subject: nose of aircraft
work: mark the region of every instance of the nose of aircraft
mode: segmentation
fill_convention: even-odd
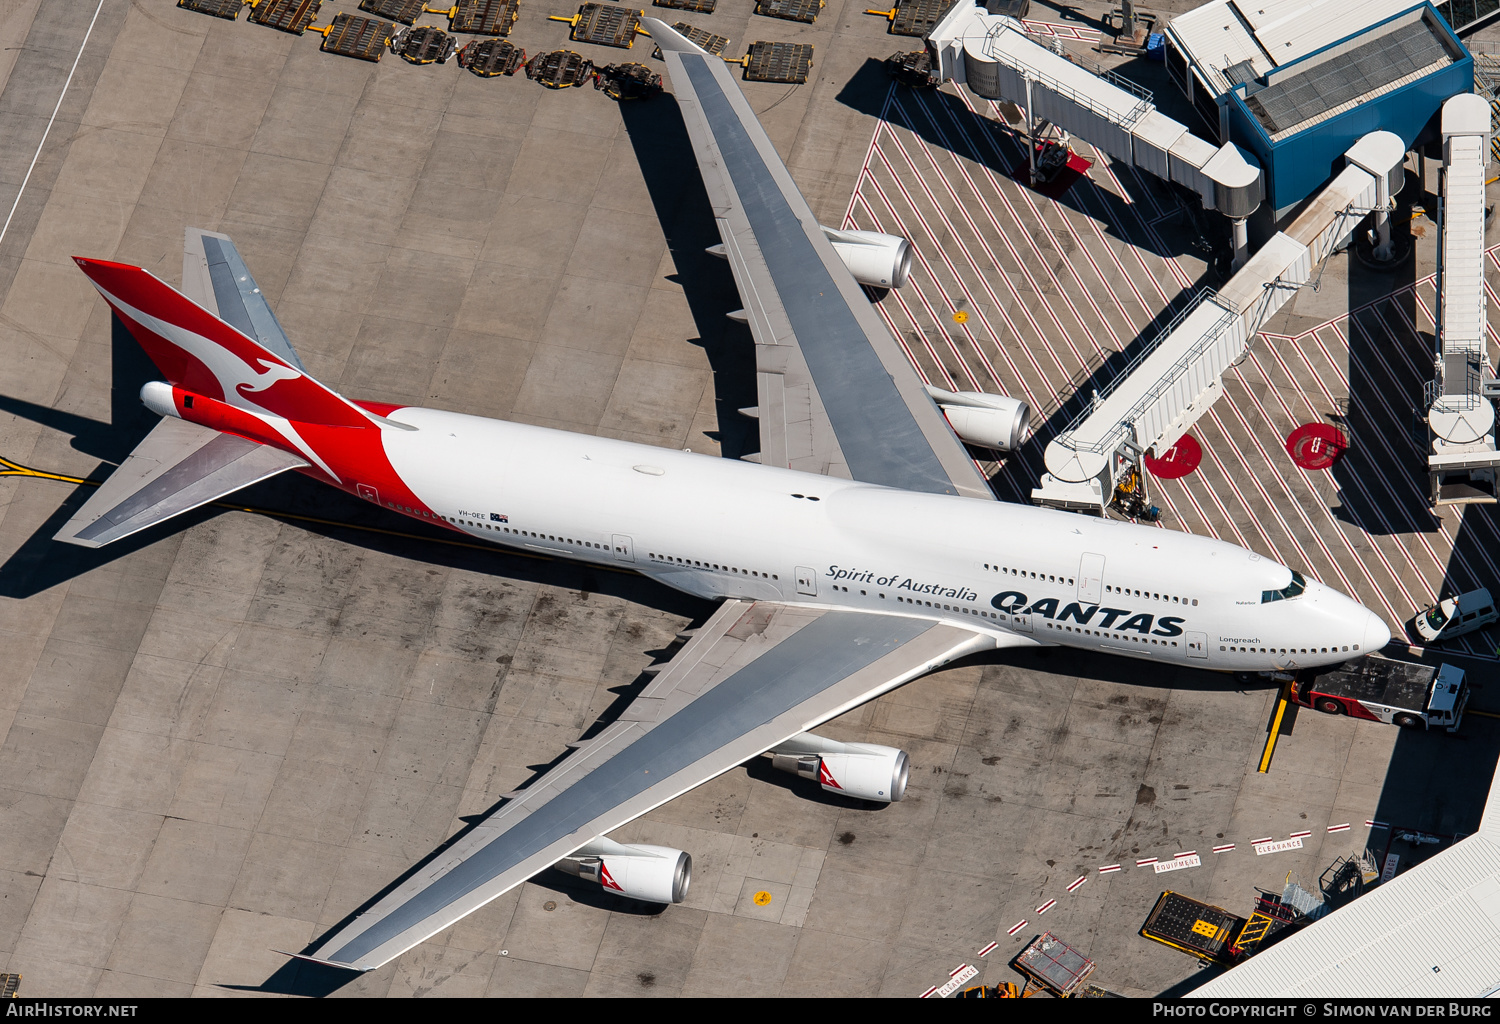
[[[1386,646],[1391,640],[1391,633],[1387,624],[1378,616],[1374,612],[1369,613],[1365,630],[1362,651],[1369,652],[1378,651]]]

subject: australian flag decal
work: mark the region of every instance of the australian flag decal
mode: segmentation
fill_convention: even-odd
[[[504,515],[491,512],[490,515],[490,520],[494,522],[503,523],[508,523],[508,517]]]

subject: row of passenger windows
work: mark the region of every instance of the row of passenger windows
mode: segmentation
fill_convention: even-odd
[[[1220,645],[1220,651],[1247,653],[1296,654],[1339,653],[1351,651],[1351,646],[1347,645],[1341,648],[1337,646],[1320,648],[1299,649],[1295,648],[1289,649],[1226,646]],[[1352,651],[1358,651],[1361,647],[1357,644],[1352,646]]]
[[[1075,584],[1075,579],[985,563],[985,569],[1022,578],[1065,584],[1071,586]],[[1179,604],[1197,606],[1198,600],[1181,597],[1106,585],[1105,592],[1109,593],[1146,598]]]
[[[1190,603],[1193,607],[1198,605],[1198,600],[1181,597],[1125,588],[1114,587],[1107,585],[1104,590],[1108,593],[1112,593],[1138,597],[1186,605]]]
[[[1048,621],[1044,623],[1046,628],[1125,641],[1162,646],[1178,647],[1177,641],[1172,641],[1111,631],[1103,631],[1065,625]]]
[[[902,597],[898,595],[895,599],[901,603],[906,603],[931,608],[935,610],[955,611],[965,614],[998,620],[1005,617],[998,613],[993,613],[983,610],[977,610],[962,606],[954,606],[942,603]]]
[[[755,570],[750,570],[708,562],[673,556],[648,552],[648,556],[650,560],[680,565],[750,576],[760,578],[779,580],[779,575]]]
[[[1073,579],[1025,570],[984,563],[984,569],[1021,578],[1038,579],[1036,580],[1074,585]]]
[[[532,538],[599,550],[611,550],[610,546],[595,542],[515,529],[508,526],[443,516],[436,516],[454,524],[490,530],[515,536]],[[613,549],[623,552],[624,547]]]

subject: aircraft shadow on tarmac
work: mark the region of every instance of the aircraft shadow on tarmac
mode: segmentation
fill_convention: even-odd
[[[646,102],[620,102],[622,119],[677,272],[669,278],[681,286],[699,336],[692,341],[703,348],[714,376],[718,430],[716,438],[724,457],[736,458],[759,450],[757,422],[736,412],[741,408],[757,406],[755,355],[748,327],[728,320],[726,314],[742,306],[727,260],[706,257],[705,250],[720,243],[712,209],[697,169],[691,143],[674,97],[665,93]]]

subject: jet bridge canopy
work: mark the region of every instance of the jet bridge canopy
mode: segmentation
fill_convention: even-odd
[[[1346,154],[1347,165],[1288,227],[1271,238],[1219,292],[1204,291],[1111,382],[1092,398],[1089,406],[1049,443],[1044,458],[1047,471],[1031,496],[1037,504],[1104,515],[1124,481],[1141,505],[1145,502],[1134,482],[1145,480],[1142,458],[1148,451],[1162,456],[1222,393],[1221,374],[1243,357],[1259,327],[1312,278],[1313,271],[1375,207],[1389,198],[1391,180],[1404,164],[1405,147],[1399,136],[1377,131],[1359,140]]]
[[[1491,127],[1489,105],[1478,95],[1466,94],[1450,98],[1441,109],[1445,165],[1441,210],[1440,299],[1435,376],[1426,389],[1431,444],[1428,459],[1433,505],[1496,502],[1500,452],[1496,452],[1494,396],[1498,393],[1487,347],[1487,300],[1484,276],[1485,252],[1485,171],[1489,157]]]
[[[1020,22],[959,2],[949,11],[927,37],[937,78],[962,83],[981,98],[1009,100],[1026,110],[1030,122],[1044,119],[1112,156],[1197,191],[1206,209],[1216,209],[1233,218],[1248,217],[1260,204],[1262,193],[1260,166],[1247,152],[1234,145],[1215,146],[1193,137],[1186,127],[1156,110],[1152,92],[1104,69],[1086,67],[1081,59],[1061,55],[1029,36]]]

